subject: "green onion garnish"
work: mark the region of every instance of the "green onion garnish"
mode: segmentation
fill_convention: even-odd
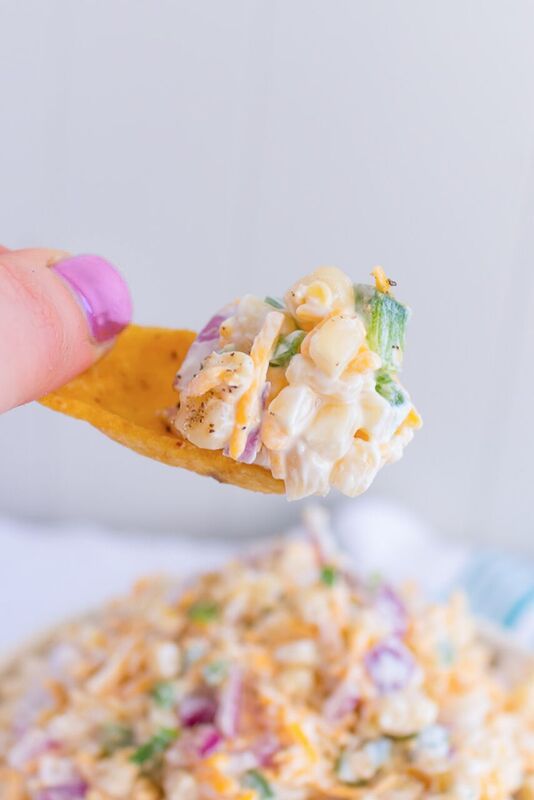
[[[277,344],[270,362],[270,366],[277,367],[283,367],[287,365],[293,356],[299,352],[303,340],[306,334],[301,330],[296,330],[286,336],[279,337]]]
[[[175,691],[171,683],[161,682],[155,685],[150,692],[150,694],[155,703],[162,708],[168,709],[173,707],[175,700]]]
[[[362,318],[367,330],[367,340],[369,347],[381,357],[383,363],[387,368],[398,369],[402,358],[406,326],[409,316],[409,310],[390,295],[379,291],[373,286],[358,284],[355,287],[355,307],[357,312]]]
[[[277,309],[284,310],[285,310],[285,306],[284,306],[283,302],[275,298],[268,296],[264,298],[264,302],[268,304]]]
[[[274,793],[269,783],[263,774],[259,770],[251,769],[245,775],[243,781],[245,787],[255,790],[258,794],[261,800],[269,800],[274,797]]]
[[[378,394],[385,398],[392,406],[401,406],[405,401],[405,397],[398,384],[387,370],[381,368],[376,375],[375,388]]]
[[[103,727],[101,734],[102,748],[102,755],[109,756],[120,749],[132,746],[134,743],[134,734],[131,727],[120,723],[109,723]]]
[[[130,761],[138,765],[142,765],[153,760],[158,756],[164,753],[167,748],[177,739],[179,733],[177,729],[162,728],[159,732],[138,748],[130,757]]]
[[[324,565],[321,570],[320,577],[322,583],[331,588],[336,582],[338,577],[338,573],[336,568],[332,565]]]
[[[199,601],[188,608],[188,615],[191,620],[198,623],[207,623],[213,621],[218,615],[218,607],[214,602],[208,601]]]

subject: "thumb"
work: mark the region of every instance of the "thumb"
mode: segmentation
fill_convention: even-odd
[[[33,249],[10,251],[0,247],[0,412],[45,395],[87,368],[104,352],[119,332],[130,322],[132,309],[128,288],[116,269],[104,259],[93,255],[71,256],[59,250]]]

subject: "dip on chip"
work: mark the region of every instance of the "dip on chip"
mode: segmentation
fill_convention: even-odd
[[[177,433],[201,449],[219,450],[235,461],[263,466],[284,483],[289,500],[312,495],[326,495],[332,487],[351,497],[366,491],[381,467],[398,459],[421,422],[406,390],[400,385],[397,374],[401,367],[408,310],[391,295],[391,283],[379,267],[374,272],[377,286],[353,285],[348,276],[335,267],[321,267],[292,286],[282,300],[246,295],[218,312],[199,333],[180,368],[175,384],[181,397],[173,423]]]
[[[443,604],[426,604],[413,592],[401,592],[384,582],[360,577],[315,528],[301,538],[281,540],[273,549],[194,580],[173,583],[147,580],[139,582],[129,596],[82,620],[67,625],[0,674],[0,798],[14,800],[348,800],[531,800],[534,790],[534,681],[528,682],[528,666],[513,687],[496,663],[494,652],[482,643],[460,597]]]
[[[408,309],[392,296],[391,283],[379,267],[374,271],[376,286],[355,285],[336,267],[322,267],[296,283],[282,300],[245,296],[226,306],[206,324],[197,336],[189,331],[131,326],[119,336],[113,349],[87,372],[43,399],[43,405],[89,422],[110,437],[143,455],[248,489],[271,493],[285,493],[289,499],[326,494],[333,487],[352,497],[366,490],[382,466],[398,459],[421,421],[399,379]]]

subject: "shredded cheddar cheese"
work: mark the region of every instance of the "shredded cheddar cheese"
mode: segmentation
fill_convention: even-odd
[[[255,369],[251,384],[237,404],[234,429],[231,436],[229,446],[229,456],[237,460],[241,456],[245,447],[248,433],[252,425],[255,421],[259,422],[261,398],[261,390],[264,385],[270,360],[283,322],[283,314],[272,312],[267,315],[262,328],[254,340],[250,353]],[[259,419],[254,420],[254,410]]]
[[[479,800],[524,800],[534,783],[534,677],[509,690],[476,636],[462,600],[456,596],[446,604],[424,604],[414,591],[403,594],[387,584],[360,577],[327,537],[323,519],[310,512],[303,537],[281,539],[272,549],[198,578],[175,583],[151,580],[137,586],[131,595],[60,632],[54,640],[18,664],[0,682],[0,798],[11,800],[220,800],[413,800],[475,797]],[[168,618],[177,620],[170,633]]]
[[[382,293],[389,294],[391,289],[391,285],[389,280],[384,270],[381,266],[376,266],[371,273],[375,280],[376,289]]]
[[[322,267],[294,284],[282,300],[246,295],[214,316],[192,344],[175,382],[181,396],[173,422],[174,429],[197,447],[221,451],[229,458],[269,470],[274,478],[283,480],[288,500],[314,495],[326,495],[332,487],[353,498],[368,489],[381,467],[398,459],[417,428],[411,399],[399,380],[408,310],[393,297],[390,282],[380,266],[373,271],[378,292],[371,286],[353,285],[348,276],[334,267]],[[366,438],[357,435],[358,430],[365,430]]]

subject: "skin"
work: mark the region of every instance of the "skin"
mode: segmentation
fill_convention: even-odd
[[[89,422],[115,440],[146,456],[256,491],[282,493],[283,484],[257,465],[242,464],[227,458],[220,452],[200,449],[186,441],[180,441],[163,423],[159,412],[176,402],[173,378],[194,337],[193,332],[129,325],[107,358],[89,368],[116,343],[114,338],[99,346],[92,341],[88,324],[81,307],[71,290],[50,266],[70,255],[61,250],[33,249],[12,251],[0,246],[0,412],[33,400],[42,400],[46,406]]]
[[[68,381],[94,363],[109,346],[96,345],[91,341],[88,326],[82,309],[66,284],[50,269],[51,265],[68,256],[65,251],[42,248],[11,251],[0,245],[0,413],[22,404],[39,398]]]

